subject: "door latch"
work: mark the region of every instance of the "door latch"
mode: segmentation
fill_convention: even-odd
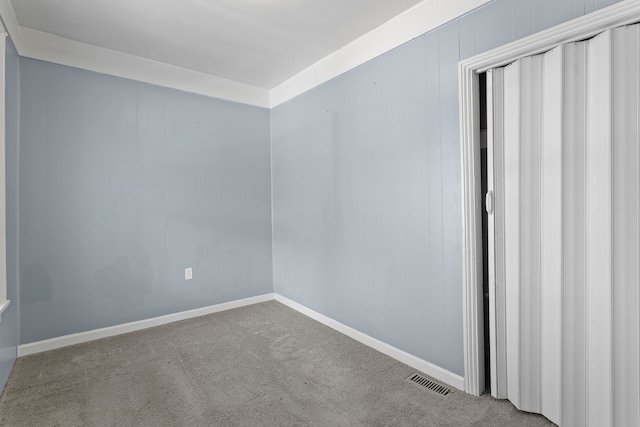
[[[494,209],[494,205],[493,192],[489,190],[486,194],[485,199],[485,207],[486,211],[488,214],[492,214]]]

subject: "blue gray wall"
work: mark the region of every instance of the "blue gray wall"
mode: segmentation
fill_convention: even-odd
[[[274,291],[330,317],[457,374],[464,375],[462,327],[460,160],[458,110],[458,61],[611,4],[613,0],[497,0],[330,81],[272,110],[271,123],[272,143]]]
[[[0,384],[4,383],[14,361],[18,337],[25,343],[266,293],[273,290],[410,353],[462,375],[462,328],[457,61],[610,4],[615,0],[497,0],[286,103],[270,111],[18,57],[10,48],[7,55],[7,163],[8,293],[12,303],[0,322]],[[194,280],[183,281],[184,267],[194,267]],[[271,203],[274,211],[272,240]]]
[[[26,343],[272,292],[269,110],[223,101],[44,62],[20,58],[21,95],[19,264],[20,268],[20,343]],[[194,279],[184,281],[184,268],[192,266]]]
[[[18,129],[19,119],[19,61],[17,53],[12,43],[8,41],[6,47],[6,72],[5,76],[6,94],[6,101],[5,115],[6,119],[5,162],[5,168],[7,237],[7,296],[11,303],[1,317],[0,328],[0,389],[1,391],[8,378],[16,358],[16,351],[19,340],[19,299],[17,266],[18,216],[18,161],[19,139]]]

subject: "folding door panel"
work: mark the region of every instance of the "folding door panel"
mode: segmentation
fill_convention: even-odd
[[[489,73],[491,93],[490,148],[495,208],[493,216],[492,315],[492,348],[507,349],[494,357],[493,396],[509,398],[520,410],[541,413],[558,424],[570,426],[640,426],[640,240],[639,213],[640,165],[639,134],[640,26],[632,25],[604,32],[588,40],[561,46],[543,54],[525,58]]]

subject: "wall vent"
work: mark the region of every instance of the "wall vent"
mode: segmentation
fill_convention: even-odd
[[[452,391],[450,389],[427,378],[419,374],[415,373],[410,376],[406,379],[409,381],[419,385],[429,390],[441,395],[446,396]]]

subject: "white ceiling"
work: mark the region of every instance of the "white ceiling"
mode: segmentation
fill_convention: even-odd
[[[421,2],[421,0],[106,0],[11,0],[18,24],[23,27],[110,49],[119,51],[263,88],[270,89],[366,33]]]

